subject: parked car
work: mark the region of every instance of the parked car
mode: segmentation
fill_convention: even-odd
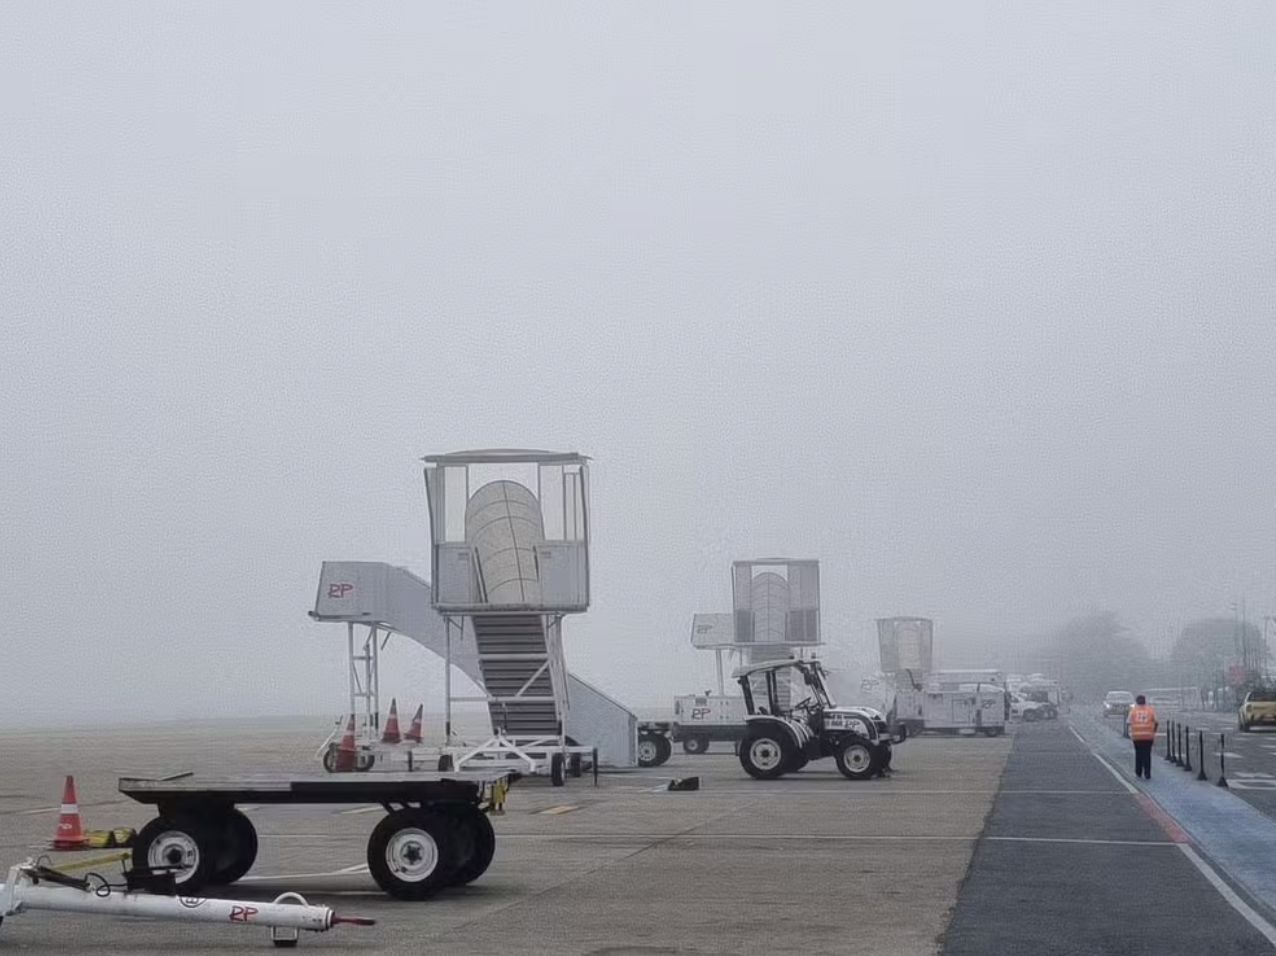
[[[1040,711],[1038,716],[1042,719],[1058,719],[1059,711],[1057,703],[1051,699],[1051,692],[1043,688],[1029,688],[1021,691],[1021,696],[1027,701],[1040,705]]]
[[[1135,702],[1135,698],[1132,693],[1124,691],[1111,691],[1106,694],[1103,703],[1103,713],[1104,717],[1118,716],[1124,718],[1128,715],[1129,709]]]
[[[1010,712],[1012,719],[1031,722],[1045,719],[1049,719],[1048,707],[1044,704],[1029,699],[1019,694],[1008,694],[1010,707]]]
[[[1238,726],[1240,731],[1249,732],[1255,724],[1266,723],[1276,724],[1276,688],[1261,688],[1252,690],[1246,694],[1239,708],[1238,715]]]

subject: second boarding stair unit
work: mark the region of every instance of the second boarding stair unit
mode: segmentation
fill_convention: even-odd
[[[450,632],[463,633],[469,623],[494,734],[475,747],[453,747],[450,713],[454,699],[449,689],[448,750],[456,768],[514,762],[534,774],[548,773],[554,785],[561,785],[568,772],[578,776],[585,755],[595,760],[593,749],[569,738],[566,727],[571,705],[562,642],[562,625],[566,615],[586,612],[589,602],[589,572],[587,458],[575,453],[497,449],[427,456],[425,475],[431,522],[433,607],[443,617]]]

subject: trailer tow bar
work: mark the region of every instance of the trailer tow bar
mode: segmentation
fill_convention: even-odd
[[[370,926],[376,922],[369,918],[340,916],[328,907],[310,905],[297,893],[284,893],[271,902],[240,901],[142,893],[133,891],[134,882],[131,878],[126,888],[118,889],[99,877],[94,880],[77,878],[30,861],[10,867],[5,884],[0,884],[0,920],[29,911],[69,912],[121,917],[139,917],[163,920],[206,922],[270,928],[272,944],[278,947],[296,947],[301,931],[324,932],[339,924]]]

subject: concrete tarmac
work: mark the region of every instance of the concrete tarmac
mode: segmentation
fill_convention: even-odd
[[[559,789],[528,779],[511,789],[506,816],[495,818],[498,852],[488,873],[470,886],[417,904],[384,897],[366,872],[365,839],[382,812],[377,806],[248,808],[260,834],[261,853],[250,876],[217,896],[266,900],[287,889],[301,892],[311,901],[380,920],[373,928],[339,927],[324,935],[304,935],[301,947],[367,953],[445,952],[452,956],[506,956],[514,951],[572,956],[687,954],[935,954],[996,792],[1010,739],[920,739],[898,747],[894,776],[856,784],[838,775],[830,759],[777,782],[752,781],[731,754],[677,755],[660,769],[603,775],[596,789],[587,776]],[[142,826],[152,812],[118,797],[117,776],[194,770],[201,775],[293,770],[314,773],[313,751],[327,728],[259,723],[255,728],[145,728],[96,734],[0,734],[0,861],[17,863],[52,836],[64,773],[75,773],[86,827]],[[0,949],[41,953],[215,953],[269,948],[267,931],[242,927],[134,921],[40,913],[12,917],[0,929]],[[700,774],[701,790],[683,793],[660,790],[671,778]]]

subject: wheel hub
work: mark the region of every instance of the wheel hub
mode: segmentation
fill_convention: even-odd
[[[845,755],[845,762],[848,767],[855,771],[860,771],[867,770],[871,763],[871,757],[867,749],[861,745],[854,745],[846,750]]]
[[[439,858],[438,849],[432,837],[422,829],[410,828],[398,832],[388,843],[386,850],[386,861],[389,868],[399,879],[409,882],[416,882],[426,879],[437,867]]]
[[[147,864],[151,869],[170,868],[177,883],[181,882],[195,870],[199,863],[199,848],[193,837],[183,831],[166,831],[158,836],[151,844],[147,852]]]
[[[773,770],[780,765],[782,757],[781,749],[775,742],[769,739],[761,739],[753,742],[749,750],[750,759],[758,769],[765,771]]]

